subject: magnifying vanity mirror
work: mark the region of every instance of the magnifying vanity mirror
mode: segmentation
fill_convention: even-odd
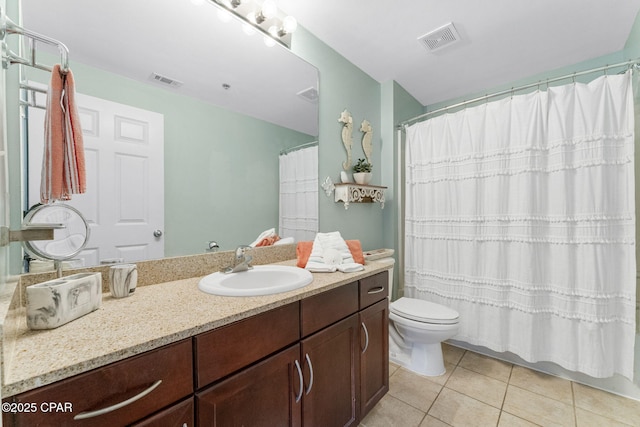
[[[246,35],[239,21],[221,13],[221,9],[207,1],[199,5],[183,0],[157,0],[90,2],[79,0],[30,0],[22,2],[22,26],[61,41],[70,49],[70,67],[74,74],[85,143],[88,192],[74,197],[70,204],[80,210],[91,226],[91,238],[80,256],[87,267],[111,259],[136,260],[201,253],[207,249],[207,242],[215,240],[223,251],[252,241],[264,230],[278,226],[278,157],[281,151],[318,140],[317,69],[280,45],[267,47],[260,34]],[[25,108],[22,130],[25,159],[21,173],[29,184],[23,186],[24,212],[38,201],[41,128],[45,111],[33,106]],[[46,87],[50,76],[43,71],[23,66],[21,80]],[[36,45],[38,61],[51,64],[59,61],[56,51]],[[119,237],[123,239],[109,251],[101,249],[99,240]]]

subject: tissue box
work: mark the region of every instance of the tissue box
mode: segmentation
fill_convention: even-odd
[[[102,286],[101,273],[80,273],[26,287],[27,307],[27,326],[31,329],[53,329],[91,312],[99,308],[102,300]]]

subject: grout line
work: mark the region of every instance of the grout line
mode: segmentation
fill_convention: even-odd
[[[574,425],[577,427],[577,422],[578,424],[577,418],[577,414],[575,397],[574,386],[574,382],[570,380],[571,388],[572,402],[574,418]]]

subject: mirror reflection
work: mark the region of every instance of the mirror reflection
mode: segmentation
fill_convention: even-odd
[[[64,42],[69,47],[71,68],[74,74],[85,143],[88,192],[71,200],[91,225],[91,239],[81,257],[85,266],[115,259],[128,261],[205,252],[214,240],[223,251],[253,242],[262,231],[278,226],[279,181],[278,160],[280,152],[318,140],[317,90],[318,70],[281,46],[266,47],[261,35],[248,36],[237,19],[219,20],[220,9],[207,2],[200,5],[178,0],[87,2],[80,0],[29,0],[22,3],[22,26]],[[28,106],[23,130],[28,154],[23,174],[29,177],[24,189],[26,210],[38,201],[41,130],[44,110]],[[48,73],[24,66],[23,79],[36,85],[48,83]],[[35,45],[39,63],[59,63],[56,51],[46,46]],[[114,241],[106,245],[100,243],[106,238]]]

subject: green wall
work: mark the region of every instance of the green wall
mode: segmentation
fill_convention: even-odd
[[[298,28],[293,38],[292,51],[318,68],[320,73],[319,96],[319,180],[321,184],[328,175],[333,182],[340,182],[340,172],[347,155],[341,139],[342,124],[338,122],[341,112],[346,108],[353,116],[353,140],[352,157],[354,162],[359,158],[364,158],[361,142],[360,124],[366,119],[370,122],[373,129],[373,178],[371,184],[387,186],[389,182],[383,182],[383,160],[381,156],[382,130],[380,107],[381,88],[380,84],[303,28]],[[319,203],[319,227],[321,232],[340,231],[345,239],[359,239],[365,249],[379,248],[384,246],[383,232],[383,211],[378,204],[351,204],[346,211],[342,203],[335,203],[333,194],[328,198],[320,188]]]
[[[403,241],[401,234],[404,230],[402,212],[402,205],[404,198],[404,180],[397,172],[400,164],[404,164],[404,145],[398,135],[397,123],[418,115],[422,113],[422,105],[401,86],[396,82],[390,81],[382,84],[381,108],[384,132],[383,131],[382,157],[385,161],[383,168],[384,181],[389,187],[387,194],[388,205],[385,209],[383,220],[383,245],[387,248],[392,248],[396,249],[395,258],[397,263],[394,272],[394,289],[393,300],[402,295],[402,285],[403,281],[402,266]]]

